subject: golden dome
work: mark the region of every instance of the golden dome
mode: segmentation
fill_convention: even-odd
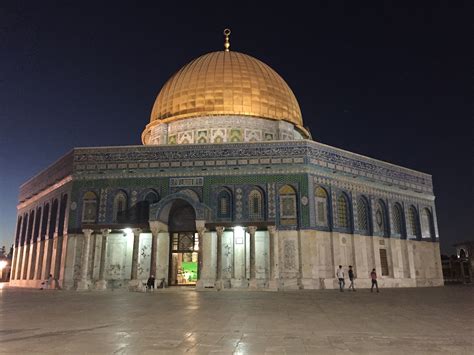
[[[159,93],[152,110],[150,122],[145,131],[157,124],[170,122],[192,117],[223,115],[233,115],[265,118],[275,120],[283,120],[294,124],[301,132],[307,132],[302,126],[302,115],[297,101],[294,94],[284,80],[272,69],[262,62],[248,55],[233,51],[220,51],[209,53],[199,57],[183,67],[168,80]]]

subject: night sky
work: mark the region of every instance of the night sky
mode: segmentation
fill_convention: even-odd
[[[445,253],[453,243],[473,238],[473,131],[470,123],[472,119],[472,9],[468,1],[388,2],[331,1],[315,3],[312,7],[303,7],[290,0],[281,7],[270,4],[222,1],[212,5],[201,2],[179,2],[174,8],[156,0],[152,5],[121,5],[117,2],[57,1],[4,1],[0,7],[0,246],[13,244],[18,189],[21,184],[74,147],[141,144],[140,135],[149,119],[152,104],[165,81],[184,64],[205,53],[223,49],[223,28],[232,28],[231,49],[251,55],[270,65],[287,81],[298,99],[305,123],[310,129],[314,140],[433,175],[441,245]]]

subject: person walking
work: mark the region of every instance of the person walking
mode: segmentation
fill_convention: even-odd
[[[342,268],[342,265],[339,265],[339,267],[336,271],[336,277],[338,278],[339,282],[340,292],[344,292],[343,291],[345,285],[344,276],[344,272]]]
[[[356,292],[354,285],[354,273],[351,265],[350,264],[348,274],[350,282],[349,289],[349,291],[352,287],[352,291]]]
[[[376,292],[379,293],[378,283],[377,282],[377,278],[376,269],[374,268],[371,273],[370,275],[371,277],[372,284],[371,288],[371,292],[373,292],[374,285],[376,288]]]

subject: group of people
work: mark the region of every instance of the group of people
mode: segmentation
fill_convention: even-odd
[[[41,283],[41,286],[40,290],[49,289],[50,289],[52,285],[54,280],[52,274],[49,274],[48,278]]]
[[[150,276],[147,281],[146,285],[146,289],[147,291],[150,290],[150,291],[155,289],[155,279],[154,275],[150,275]],[[163,277],[160,281],[160,284],[156,287],[159,288],[164,288],[165,286],[165,280]]]
[[[345,283],[345,274],[343,268],[342,270],[342,265],[339,265],[339,267],[336,271],[336,276],[339,282],[340,293],[344,291]],[[376,287],[376,291],[378,294],[379,290],[377,280],[377,275],[375,267],[370,274],[371,281],[372,283],[371,288],[371,292],[373,292],[374,286]],[[355,276],[354,277],[354,272],[351,265],[349,265],[348,276],[350,281],[349,290],[356,291],[354,282]]]

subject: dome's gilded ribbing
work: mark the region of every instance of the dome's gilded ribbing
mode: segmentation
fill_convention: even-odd
[[[186,118],[203,116],[224,115],[234,115],[265,118],[275,120],[283,120],[293,123],[298,127],[302,127],[302,115],[297,101],[292,91],[283,79],[272,69],[262,62],[248,55],[233,51],[221,51],[204,54],[183,67],[168,80],[160,92],[154,104],[151,115],[149,127],[157,123],[167,123]]]

